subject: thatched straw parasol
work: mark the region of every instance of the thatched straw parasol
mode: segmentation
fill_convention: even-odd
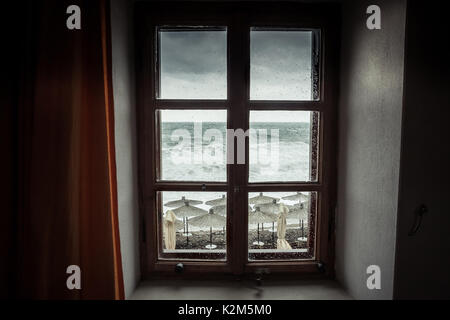
[[[213,206],[212,208],[214,211],[214,213],[222,216],[226,216],[227,208],[227,206],[225,205],[216,205],[218,206]]]
[[[308,218],[308,213],[307,206],[306,206],[303,204],[297,204],[293,205],[287,205],[287,207],[289,210],[287,217],[288,218],[299,218],[305,220],[309,219]]]
[[[250,198],[248,202],[250,204],[263,204],[272,203],[273,199],[274,200],[278,201],[280,199],[267,196],[264,196],[262,192],[258,195],[258,196]]]
[[[296,240],[302,241],[306,241],[307,239],[304,235],[304,221],[308,221],[308,217],[309,215],[308,210],[306,204],[301,203],[292,206],[288,206],[289,210],[289,212],[287,216],[289,218],[294,218],[299,219],[299,229],[301,232],[301,236]]]
[[[221,206],[226,205],[227,201],[226,196],[224,195],[222,195],[222,197],[217,199],[211,200],[205,202],[206,205],[215,206]]]
[[[203,203],[202,201],[198,200],[188,199],[184,196],[181,196],[183,197],[179,200],[171,201],[164,204],[164,206],[169,207],[173,207],[173,208],[182,206],[187,202],[189,202],[190,205],[198,205]]]
[[[208,213],[206,210],[193,206],[190,202],[186,201],[183,206],[182,206],[172,210],[178,218],[182,218],[180,217],[186,218],[203,215],[203,214]]]
[[[212,244],[212,228],[221,228],[225,226],[226,224],[226,218],[217,214],[215,214],[213,209],[210,209],[208,213],[204,215],[198,216],[192,219],[191,220],[191,224],[200,228],[204,228],[209,227],[210,229],[210,244],[205,247],[208,249],[214,249],[218,246]]]
[[[274,219],[272,222],[272,240],[274,243],[274,232],[275,234],[274,224],[277,219],[276,215],[280,212],[280,204],[277,204],[277,200],[273,198],[272,203],[270,203],[257,205],[256,207],[259,207],[262,212],[265,213],[272,215],[274,215]],[[262,229],[264,232],[264,225],[262,225]]]
[[[189,234],[188,224],[189,226],[189,217],[198,216],[202,215],[207,213],[207,211],[200,208],[190,205],[190,201],[185,201],[184,205],[180,207],[173,210],[174,214],[179,218],[183,218],[185,222],[186,228],[184,235],[187,237],[187,245],[189,242],[188,237],[193,234]]]
[[[214,206],[210,209],[213,209],[214,213],[219,215],[222,216],[226,216],[227,212],[227,207],[225,203],[224,205],[220,205]],[[223,227],[223,234],[225,234],[225,227]]]
[[[175,223],[175,227],[176,231],[183,231],[184,233],[185,229],[185,224],[183,220],[177,219],[176,219]]]
[[[273,199],[271,203],[259,204],[255,206],[258,207],[259,207],[262,212],[272,214],[278,214],[280,211],[280,204],[278,204],[276,199]]]
[[[296,201],[303,202],[307,202],[309,199],[310,198],[306,195],[300,192],[297,192],[296,194],[283,197],[282,198],[283,200]]]
[[[260,246],[264,245],[264,243],[260,241],[259,224],[262,223],[270,223],[277,219],[276,218],[275,215],[267,213],[262,212],[258,206],[257,206],[254,211],[249,212],[249,216],[248,219],[249,223],[253,224],[257,224],[257,241],[252,244]]]

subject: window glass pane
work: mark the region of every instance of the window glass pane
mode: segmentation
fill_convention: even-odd
[[[226,255],[226,228],[227,206],[227,192],[158,192],[159,210],[160,258],[197,259],[225,259]]]
[[[255,100],[315,100],[312,88],[313,84],[312,79],[312,49],[313,31],[281,30],[260,30],[253,28],[250,35],[251,43],[250,70],[250,99]]]
[[[197,29],[179,28],[164,29],[160,27],[159,32],[159,71],[160,87],[159,98],[164,99],[227,99],[227,35],[225,29],[213,31],[201,28]]]
[[[318,112],[302,111],[250,111],[249,159],[249,182],[278,182],[301,181],[317,181],[318,126],[319,116]]]
[[[226,181],[226,132],[227,110],[159,110],[160,120],[160,179],[168,181]]]
[[[268,192],[266,193],[249,193],[248,238],[249,260],[287,260],[310,259],[314,258],[315,238],[316,210],[317,196],[317,192]]]

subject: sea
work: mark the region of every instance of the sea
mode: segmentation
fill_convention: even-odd
[[[226,144],[227,140],[226,123],[212,122],[193,123],[189,122],[163,122],[161,128],[161,180],[188,181],[201,181],[222,182],[226,181]],[[254,134],[250,136],[249,144],[250,148],[249,178],[250,182],[291,181],[308,181],[310,176],[310,124],[297,122],[287,123],[281,122],[275,123],[260,122],[253,124],[250,128]]]

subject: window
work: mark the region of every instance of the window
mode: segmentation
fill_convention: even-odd
[[[226,182],[226,140],[227,110],[208,110],[157,110],[157,121],[159,125],[159,141],[160,174],[157,179],[163,181],[221,181]]]
[[[197,26],[193,27],[157,27],[159,67],[159,91],[158,98],[163,99],[227,99],[227,73],[226,69],[227,65],[227,35],[226,28],[216,27],[204,27]]]
[[[298,30],[294,28],[251,28],[250,35],[250,100],[312,100],[317,98],[314,94],[311,83],[313,78],[312,71],[314,67],[312,63],[313,54],[312,50],[313,46],[313,38],[318,31],[306,30]]]
[[[334,16],[335,5],[311,5],[263,3],[254,4],[158,3],[140,3],[137,10],[138,22],[136,26],[139,148],[139,172],[141,203],[141,254],[144,273],[173,272],[176,263],[183,262],[186,273],[218,272],[239,274],[254,272],[259,268],[268,268],[272,272],[320,272],[316,265],[321,262],[330,267],[325,272],[332,273],[333,241],[331,212],[334,207],[334,193],[336,88],[337,26]]]

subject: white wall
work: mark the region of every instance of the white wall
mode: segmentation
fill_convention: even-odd
[[[140,273],[138,231],[139,230],[138,219],[137,161],[137,144],[134,89],[134,69],[133,36],[132,1],[120,0],[111,0],[112,55],[112,70],[115,116],[115,134],[118,193],[118,207],[120,239],[125,292],[125,298],[130,297],[140,278]]]
[[[336,270],[337,278],[353,297],[359,299],[391,299],[393,295],[393,278],[400,156],[404,41],[406,0],[384,0],[375,2],[380,6],[382,29],[371,31],[366,28],[366,9],[374,1],[343,1],[341,60],[341,83],[339,113],[338,207],[336,221]],[[366,267],[373,264],[381,267],[381,290],[368,290],[366,284],[367,277]]]

